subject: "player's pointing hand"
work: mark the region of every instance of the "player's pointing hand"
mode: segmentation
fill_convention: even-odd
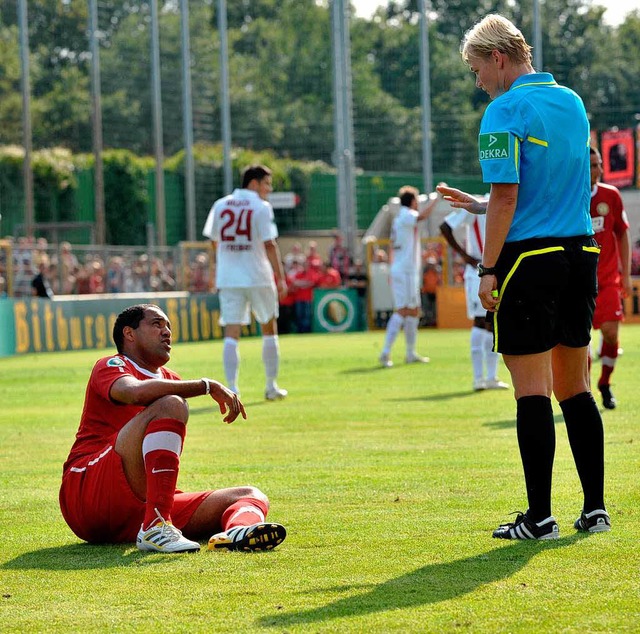
[[[231,423],[241,414],[244,419],[247,418],[244,406],[237,395],[219,382],[209,379],[210,385],[210,396],[218,403],[220,411],[224,416],[223,421],[227,423]]]

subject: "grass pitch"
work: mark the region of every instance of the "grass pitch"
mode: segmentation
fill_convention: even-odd
[[[612,386],[620,407],[604,412],[607,474],[606,495],[614,531],[584,538],[571,528],[581,506],[581,494],[559,408],[555,402],[557,443],[552,510],[560,523],[561,539],[554,542],[503,542],[491,539],[491,531],[513,511],[527,508],[516,440],[512,391],[472,393],[467,331],[420,331],[419,349],[433,360],[426,366],[403,364],[403,341],[396,342],[394,369],[382,370],[376,365],[384,333],[281,336],[281,385],[291,392],[284,402],[264,402],[260,339],[243,339],[240,384],[249,420],[225,426],[213,402],[203,397],[190,400],[191,413],[179,484],[186,491],[250,483],[262,488],[272,499],[271,519],[287,525],[288,537],[273,553],[202,552],[194,555],[143,554],[132,545],[90,546],[79,541],[65,525],[56,502],[60,473],[78,425],[86,383],[93,363],[104,350],[0,358],[0,629],[4,632],[349,632],[640,632],[640,493],[639,488],[640,326],[623,326],[624,356],[620,358]],[[222,377],[221,341],[175,345],[170,366],[185,378]]]

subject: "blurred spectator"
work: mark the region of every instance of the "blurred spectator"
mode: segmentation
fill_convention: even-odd
[[[47,258],[40,258],[40,262],[38,266],[38,274],[31,280],[32,295],[38,297],[49,299],[53,298],[54,294],[48,278],[48,270],[49,264]]]
[[[291,246],[291,251],[284,256],[283,261],[284,268],[286,273],[290,271],[294,268],[294,264],[298,263],[303,264],[306,258],[301,246],[300,242],[296,242]]]
[[[294,260],[289,270],[284,266],[286,280],[288,291],[285,297],[279,300],[279,315],[277,320],[278,334],[290,334],[294,328],[295,322],[295,312],[296,290],[294,280],[295,270],[297,266],[303,266],[298,262]]]
[[[88,283],[89,293],[94,294],[105,293],[104,268],[102,262],[96,258],[87,265],[89,276]]]
[[[631,274],[632,275],[640,275],[640,240],[637,240],[634,244],[632,248]]]
[[[132,288],[132,292],[141,293],[148,292],[149,288],[149,275],[150,271],[149,266],[149,258],[147,254],[139,255],[134,264],[132,270],[131,284]]]
[[[425,265],[423,271],[423,281],[421,289],[422,309],[423,314],[422,316],[421,325],[426,326],[436,326],[436,298],[437,288],[440,283],[441,268],[436,258],[432,256],[426,258]]]
[[[311,333],[313,290],[317,283],[318,275],[315,267],[310,266],[308,261],[303,265],[296,265],[297,269],[293,275],[293,285],[296,293],[294,306],[296,329],[298,333]]]
[[[359,326],[361,330],[366,330],[367,322],[367,300],[368,278],[362,259],[355,259],[349,270],[345,283],[346,287],[357,290],[359,304],[360,322]]]
[[[76,284],[76,292],[80,295],[85,295],[91,293],[89,280],[90,276],[89,264],[85,264],[77,267],[75,274]]]
[[[33,256],[34,265],[39,269],[40,262],[44,261],[49,265],[48,247],[48,243],[47,239],[43,237],[39,237],[35,244]]]
[[[319,267],[314,267],[315,271],[317,274],[316,287],[323,289],[330,289],[342,286],[342,281],[341,276],[337,269],[325,263],[321,263]]]
[[[306,259],[307,264],[317,267],[321,265],[323,261],[318,252],[317,242],[312,240],[308,244]]]
[[[175,290],[175,281],[166,271],[162,260],[158,257],[154,257],[151,262],[150,277],[149,276],[150,286],[150,290],[153,292],[162,292]]]
[[[14,277],[13,288],[15,296],[22,296],[31,294],[31,282],[38,271],[34,266],[33,259],[34,243],[33,238],[25,237],[19,237],[15,248],[13,252],[14,264]]]
[[[389,261],[388,254],[386,250],[382,248],[375,249],[373,256],[373,262],[378,263],[386,263]]]
[[[209,292],[209,257],[205,252],[201,252],[196,255],[193,263],[191,264],[189,274],[189,291],[195,293],[202,293]]]
[[[54,295],[60,295],[60,283],[59,272],[57,262],[52,259],[49,264],[47,268],[48,270],[47,275],[52,291]]]
[[[119,293],[124,292],[125,286],[125,281],[124,262],[122,257],[118,256],[114,256],[109,259],[106,273],[105,292],[110,293]]]
[[[351,262],[348,250],[343,244],[343,235],[338,231],[336,231],[333,236],[334,242],[329,251],[328,262],[329,266],[338,271],[341,277],[344,278],[348,275]]]
[[[75,285],[76,281],[75,276],[75,271],[78,266],[78,260],[72,251],[71,243],[65,241],[60,243],[59,264],[59,271],[62,285],[61,289],[63,294],[71,294],[76,292]]]

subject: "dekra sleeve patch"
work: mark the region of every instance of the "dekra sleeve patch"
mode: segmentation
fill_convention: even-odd
[[[493,133],[484,133],[479,135],[479,157],[480,161],[494,159],[510,159],[510,141],[508,132],[495,132]]]

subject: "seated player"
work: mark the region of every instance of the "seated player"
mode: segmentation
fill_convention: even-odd
[[[226,423],[232,423],[240,415],[246,419],[245,409],[238,396],[213,379],[181,380],[176,373],[164,367],[170,358],[172,333],[169,319],[159,307],[149,303],[127,307],[117,318],[112,331],[118,354],[99,359],[93,368],[86,391],[83,412],[75,442],[64,466],[59,498],[62,513],[68,525],[79,538],[91,543],[135,542],[140,550],[169,553],[200,551],[199,540],[209,537],[209,549],[270,550],[282,542],[286,535],[285,527],[264,521],[270,502],[265,494],[255,487],[245,486],[186,493],[176,488],[189,411],[186,399],[207,394],[217,403]]]

